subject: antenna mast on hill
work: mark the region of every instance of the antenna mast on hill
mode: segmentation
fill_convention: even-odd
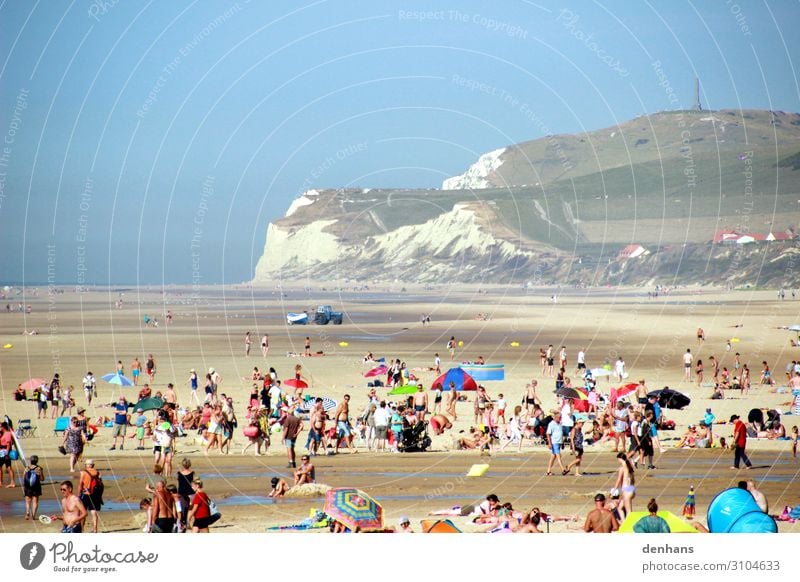
[[[701,111],[702,109],[700,98],[700,89],[699,78],[695,77],[695,97],[693,109],[697,111]]]

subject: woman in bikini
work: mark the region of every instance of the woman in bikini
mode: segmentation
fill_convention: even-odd
[[[621,495],[621,504],[620,508],[621,520],[624,520],[627,515],[632,512],[632,500],[634,499],[636,490],[635,485],[634,469],[625,452],[619,452],[617,457],[619,468],[614,488],[619,490]]]

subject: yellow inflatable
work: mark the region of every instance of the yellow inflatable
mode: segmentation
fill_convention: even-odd
[[[467,473],[466,477],[481,477],[487,472],[489,468],[489,464],[474,464]]]
[[[512,341],[510,344],[511,347],[519,347],[520,345],[520,343],[516,341]]]
[[[337,344],[341,347],[348,347],[349,345],[349,343],[344,341],[342,341]]]
[[[464,342],[462,341],[458,341],[458,347],[462,347],[464,346]]]
[[[11,349],[13,346],[13,344],[9,343],[8,343],[4,345],[4,349]]]

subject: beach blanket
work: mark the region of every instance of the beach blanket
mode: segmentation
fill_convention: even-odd
[[[327,528],[329,525],[328,515],[321,511],[312,508],[310,511],[309,517],[297,524],[273,526],[266,528],[266,531],[306,530]]]

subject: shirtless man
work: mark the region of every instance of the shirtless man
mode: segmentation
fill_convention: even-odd
[[[533,408],[537,405],[541,405],[538,395],[536,393],[536,388],[538,384],[538,380],[532,379],[530,383],[526,387],[525,402],[526,412],[531,412]]]
[[[418,422],[423,422],[428,411],[428,396],[422,385],[419,385],[417,391],[413,397],[415,414]]]
[[[62,506],[62,518],[64,525],[60,533],[82,533],[81,524],[88,514],[86,509],[78,497],[73,492],[73,485],[71,481],[66,480],[61,483],[60,488],[62,496],[61,506]]]
[[[262,354],[263,358],[266,358],[269,350],[269,336],[266,334],[264,334],[261,339],[261,346]]]
[[[645,384],[645,380],[641,379],[636,389],[636,394],[638,405],[639,411],[643,412],[648,400],[647,395],[647,390]]]
[[[334,415],[336,422],[336,437],[335,452],[339,453],[339,445],[341,438],[345,438],[347,446],[351,453],[355,453],[356,451],[352,443],[354,435],[349,423],[349,407],[350,395],[345,394],[342,402],[337,407]]]
[[[432,431],[435,435],[439,435],[443,434],[446,429],[452,428],[452,424],[449,419],[445,416],[441,414],[434,414],[430,420],[430,426]]]
[[[613,513],[604,507],[606,499],[604,494],[599,493],[594,497],[595,509],[589,512],[583,530],[587,533],[611,533],[619,528],[619,524]]]
[[[449,387],[448,395],[447,410],[448,414],[453,417],[453,420],[457,420],[456,408],[456,404],[458,400],[458,397],[454,382],[450,380]]]
[[[138,385],[139,378],[141,371],[142,367],[138,357],[134,357],[134,358],[131,364],[131,371],[133,379],[134,385]]]
[[[174,385],[171,383],[169,383],[163,395],[163,400],[167,403],[171,403],[177,405],[177,396],[174,390]]]
[[[159,479],[156,484],[156,487],[152,502],[148,525],[151,532],[164,533],[172,533],[176,521],[175,516],[177,515],[174,497],[166,490],[165,479]]]
[[[309,418],[311,427],[309,436],[311,448],[310,453],[315,456],[318,454],[320,443],[324,440],[325,422],[327,419],[327,415],[323,407],[323,401],[319,397],[316,401]]]
[[[312,355],[311,350],[311,342],[310,337],[307,336],[305,339],[304,348],[304,355],[306,356],[310,356]]]

